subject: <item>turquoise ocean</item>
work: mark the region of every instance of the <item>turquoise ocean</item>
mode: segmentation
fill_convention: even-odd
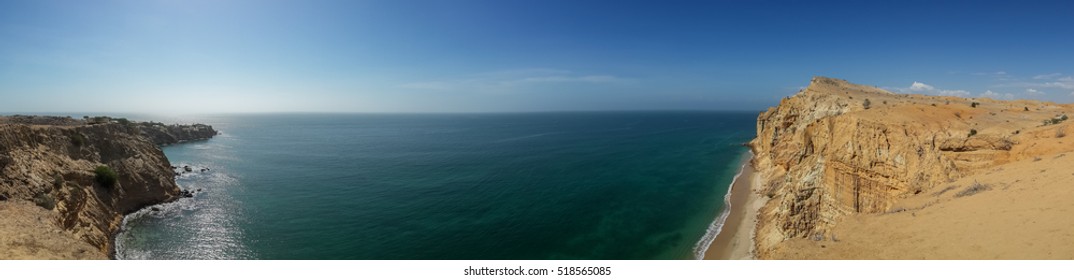
[[[195,171],[176,178],[181,188],[196,191],[196,196],[130,214],[117,238],[117,258],[126,259],[693,259],[712,236],[729,187],[748,152],[741,144],[754,137],[755,112],[561,112],[553,113],[457,114],[246,114],[144,119],[186,123],[199,122],[213,125],[222,134],[212,139],[163,147],[172,165],[193,167]]]

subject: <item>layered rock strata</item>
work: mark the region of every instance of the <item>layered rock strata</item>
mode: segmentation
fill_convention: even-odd
[[[772,199],[760,210],[755,240],[757,258],[767,258],[784,241],[794,239],[828,240],[832,238],[831,231],[845,216],[888,212],[900,200],[930,192],[951,182],[1006,163],[1042,155],[1072,150],[1070,145],[1037,145],[1063,133],[1069,106],[1037,101],[1001,101],[984,98],[973,99],[935,96],[897,94],[873,87],[853,84],[837,79],[816,76],[806,88],[759,115],[757,122],[757,137],[748,144],[755,155],[752,163],[762,176],[765,194]]]

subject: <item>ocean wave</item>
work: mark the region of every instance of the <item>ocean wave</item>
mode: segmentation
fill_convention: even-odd
[[[701,261],[704,257],[708,249],[722,230],[722,228],[730,214],[731,208],[731,196],[735,184],[744,171],[746,166],[749,162],[748,160],[744,161],[739,170],[734,177],[724,197],[724,207],[720,214],[706,230],[706,232],[694,247],[694,258]],[[752,158],[752,151],[749,151],[750,156],[747,158]]]
[[[562,132],[550,132],[548,133],[541,133],[517,137],[502,139],[493,141],[492,143],[498,143],[507,142],[526,139],[531,138],[539,137],[543,136],[559,134],[564,133]]]
[[[115,258],[118,260],[130,260],[151,259],[152,255],[147,251],[143,251],[130,249],[126,246],[128,242],[133,242],[135,237],[129,229],[129,224],[133,221],[149,218],[163,219],[169,217],[176,216],[185,211],[192,211],[196,209],[196,205],[193,198],[183,198],[174,201],[165,203],[148,206],[125,216],[122,221],[119,232],[115,235]]]

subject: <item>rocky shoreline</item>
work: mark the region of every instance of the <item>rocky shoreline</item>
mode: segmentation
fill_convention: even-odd
[[[182,190],[175,184],[175,171],[159,146],[210,138],[218,134],[211,126],[198,124],[190,125],[167,125],[149,122],[132,122],[120,118],[98,117],[78,119],[67,117],[39,116],[1,116],[0,121],[0,211],[11,213],[32,213],[39,222],[7,223],[0,227],[0,236],[32,236],[0,243],[0,255],[5,258],[50,259],[83,258],[89,259],[110,258],[114,256],[114,236],[119,229],[124,215],[149,206],[189,196],[189,191]],[[83,252],[85,247],[62,245],[72,240],[86,244],[98,252]],[[48,232],[57,238],[32,238],[35,232]],[[66,250],[79,250],[76,254]]]

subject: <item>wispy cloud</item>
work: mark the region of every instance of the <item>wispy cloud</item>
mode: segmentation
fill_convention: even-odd
[[[1034,76],[1032,79],[1037,80],[1054,79],[1059,77],[1063,75],[1060,73],[1051,73],[1049,74],[1043,74]]]
[[[980,94],[980,97],[996,99],[1014,99],[1015,95],[1010,93],[1005,93],[995,92],[990,90],[986,90],[984,93]]]
[[[1007,75],[1007,72],[1003,71],[997,71],[995,72],[978,72],[972,73],[972,75],[985,76],[1003,76]]]
[[[555,84],[600,84],[605,85],[630,83],[632,80],[605,74],[578,74],[568,70],[535,68],[533,69],[519,69],[473,74],[458,78],[410,83],[399,85],[401,88],[438,91],[471,91],[494,92],[508,92],[520,88],[535,86]]]
[[[1074,89],[1074,77],[1070,76],[1062,77],[1056,73],[1052,73],[1054,74],[1040,75],[1033,77],[1032,81],[1022,81],[995,85],[995,87],[1027,88],[1027,93],[1030,89],[1037,88],[1051,88],[1069,90]]]
[[[915,93],[936,95],[955,96],[963,97],[968,96],[971,94],[969,91],[963,90],[957,90],[939,89],[933,86],[920,82],[914,81],[909,87],[905,88],[893,88],[892,87],[893,91],[904,93]]]

